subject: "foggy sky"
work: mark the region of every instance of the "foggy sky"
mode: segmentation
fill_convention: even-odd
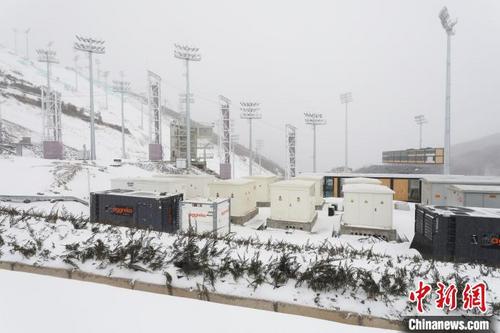
[[[414,122],[414,115],[424,114],[430,122],[424,128],[424,146],[443,146],[446,38],[437,14],[444,4],[458,21],[452,43],[452,144],[499,132],[500,78],[500,2],[496,0],[454,1],[421,0],[309,1],[138,1],[2,0],[0,4],[0,43],[13,48],[13,28],[24,29],[31,26],[30,53],[52,41],[62,64],[72,65],[74,34],[106,39],[106,54],[99,56],[102,70],[111,70],[111,79],[116,79],[122,69],[135,91],[145,91],[146,69],[156,72],[163,78],[168,107],[178,109],[178,95],[185,87],[183,62],[173,57],[173,42],[188,43],[201,48],[202,61],[191,65],[191,85],[195,100],[192,110],[193,119],[212,122],[219,116],[217,97],[220,93],[233,100],[232,115],[236,120],[241,143],[248,145],[247,123],[239,118],[239,101],[248,100],[261,102],[263,119],[255,123],[254,137],[265,141],[264,153],[284,165],[284,123],[292,123],[298,127],[298,171],[310,171],[312,167],[312,130],[303,123],[303,112],[321,112],[327,118],[328,124],[318,128],[318,170],[326,170],[344,163],[344,109],[339,100],[340,93],[351,90],[354,102],[350,105],[350,165],[356,167],[380,162],[382,150],[411,148],[418,146],[418,129]],[[19,33],[18,43],[20,51],[24,53],[24,35]]]

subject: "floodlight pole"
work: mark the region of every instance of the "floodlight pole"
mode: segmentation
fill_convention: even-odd
[[[340,95],[341,103],[346,105],[345,106],[345,148],[344,155],[345,153],[344,172],[348,172],[349,169],[348,164],[348,104],[353,101],[352,100],[352,94],[351,92],[347,92]]]
[[[422,142],[422,134],[423,124],[427,123],[427,120],[426,120],[424,115],[418,115],[414,117],[417,124],[419,127],[419,147],[421,150],[423,145]]]
[[[316,155],[317,157],[316,148],[317,150],[316,137],[316,126],[320,125],[324,125],[326,124],[326,120],[324,119],[322,114],[314,113],[304,113],[305,117],[305,123],[312,126],[313,130],[313,172],[315,173],[317,170]]]
[[[122,147],[122,158],[124,159],[126,158],[125,141],[125,133],[124,128],[125,130],[124,113],[124,94],[128,92],[130,83],[123,80],[123,72],[120,72],[121,80],[113,81],[114,85],[113,90],[121,94],[121,125]]]
[[[253,176],[253,166],[252,168],[253,160],[253,140],[252,133],[253,135],[252,122],[253,119],[260,119],[261,117],[260,113],[258,112],[260,108],[259,103],[251,102],[240,102],[242,114],[241,113],[241,118],[249,120],[249,176]]]
[[[446,86],[445,109],[445,128],[444,151],[444,163],[443,174],[450,174],[451,146],[451,137],[450,139],[451,131],[451,69],[451,36],[455,34],[453,29],[457,22],[457,20],[452,20],[450,19],[448,11],[446,7],[445,7],[440,11],[439,15],[442,25],[447,35],[447,45],[446,68]]]
[[[108,110],[108,77],[110,72],[108,71],[104,71],[103,74],[104,78],[105,82],[104,80],[105,99],[105,109]]]
[[[92,38],[84,38],[76,35],[77,41],[73,47],[77,50],[83,51],[88,53],[89,61],[89,74],[90,96],[90,125],[91,147],[91,153],[90,160],[96,160],[95,130],[94,100],[93,95],[93,68],[92,53],[102,54],[105,52],[104,41],[100,40],[96,40]]]
[[[189,61],[201,61],[201,55],[199,54],[199,50],[200,49],[184,45],[174,44],[175,48],[174,55],[175,57],[180,59],[185,60],[186,68],[186,131],[187,131],[186,164],[187,169],[190,169],[191,165],[191,130],[190,109],[191,97],[190,93],[189,72]]]

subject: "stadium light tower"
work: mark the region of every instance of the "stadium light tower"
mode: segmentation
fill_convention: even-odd
[[[351,92],[347,92],[340,95],[340,99],[342,104],[345,104],[345,152],[344,172],[348,172],[349,169],[348,164],[348,104],[352,102],[352,94]]]
[[[186,70],[186,125],[187,137],[186,164],[188,171],[191,166],[191,131],[190,110],[191,96],[190,92],[189,77],[189,61],[201,61],[201,56],[199,52],[199,48],[192,47],[184,45],[174,44],[175,48],[174,52],[174,56],[178,59],[185,60]]]
[[[104,41],[91,38],[87,38],[76,35],[77,40],[74,44],[74,49],[88,53],[89,61],[89,74],[90,96],[90,120],[91,154],[90,159],[95,161],[96,157],[95,132],[94,98],[93,93],[93,66],[92,56],[94,53],[99,54],[104,54],[105,52]]]
[[[260,119],[262,116],[260,112],[260,103],[252,102],[240,102],[240,108],[241,112],[239,117],[243,119],[248,119],[249,123],[249,152],[250,150],[249,157],[249,176],[253,175],[252,165],[253,161],[252,135],[252,119]]]
[[[305,112],[307,113],[304,113],[305,118],[305,122],[307,125],[311,125],[313,129],[313,172],[316,172],[317,168],[316,159],[317,154],[316,151],[317,147],[316,140],[316,127],[320,125],[325,125],[326,123],[326,119],[324,119],[322,114],[318,113],[311,113]]]
[[[120,73],[121,77],[121,80],[114,80],[113,83],[113,91],[121,94],[121,124],[122,146],[122,158],[124,159],[126,158],[125,141],[125,135],[124,108],[124,94],[128,93],[130,89],[130,82],[124,81],[123,78],[123,72]]]
[[[424,115],[418,115],[416,116],[415,117],[415,121],[416,123],[419,127],[419,147],[420,149],[423,147],[422,142],[422,126],[428,122],[425,117]]]
[[[457,24],[457,20],[451,20],[446,6],[439,12],[439,16],[442,25],[447,35],[447,47],[446,70],[446,86],[445,109],[445,122],[444,157],[444,169],[443,167],[444,174],[449,174],[450,172],[451,143],[450,135],[451,119],[450,93],[451,91],[451,75],[450,71],[451,63],[451,38],[455,33],[453,28]]]
[[[25,35],[26,52],[26,59],[29,60],[29,33],[31,29],[32,28],[29,28],[24,31]]]

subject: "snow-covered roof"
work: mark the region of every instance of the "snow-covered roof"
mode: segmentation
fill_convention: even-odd
[[[422,181],[430,183],[451,184],[458,184],[481,185],[500,185],[500,177],[488,176],[476,176],[454,175],[427,175],[422,177]]]
[[[450,187],[448,188],[452,189],[465,192],[474,193],[500,193],[500,186],[479,185],[466,185],[459,184],[455,185],[448,186]]]
[[[344,180],[344,184],[370,184],[381,185],[382,183],[379,179],[362,177],[356,177],[354,178],[349,178]]]
[[[280,188],[309,188],[315,186],[315,182],[311,180],[306,180],[292,179],[290,180],[280,181],[270,184],[269,186],[273,188],[279,187]]]
[[[387,186],[372,184],[347,184],[343,186],[342,191],[345,193],[367,193],[388,194],[394,194],[395,192],[388,187]]]

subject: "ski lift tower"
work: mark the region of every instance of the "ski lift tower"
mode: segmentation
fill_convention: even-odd
[[[161,161],[163,158],[163,154],[161,138],[161,77],[153,72],[148,71],[148,94],[149,116],[149,133],[150,137],[149,152],[149,161]]]

